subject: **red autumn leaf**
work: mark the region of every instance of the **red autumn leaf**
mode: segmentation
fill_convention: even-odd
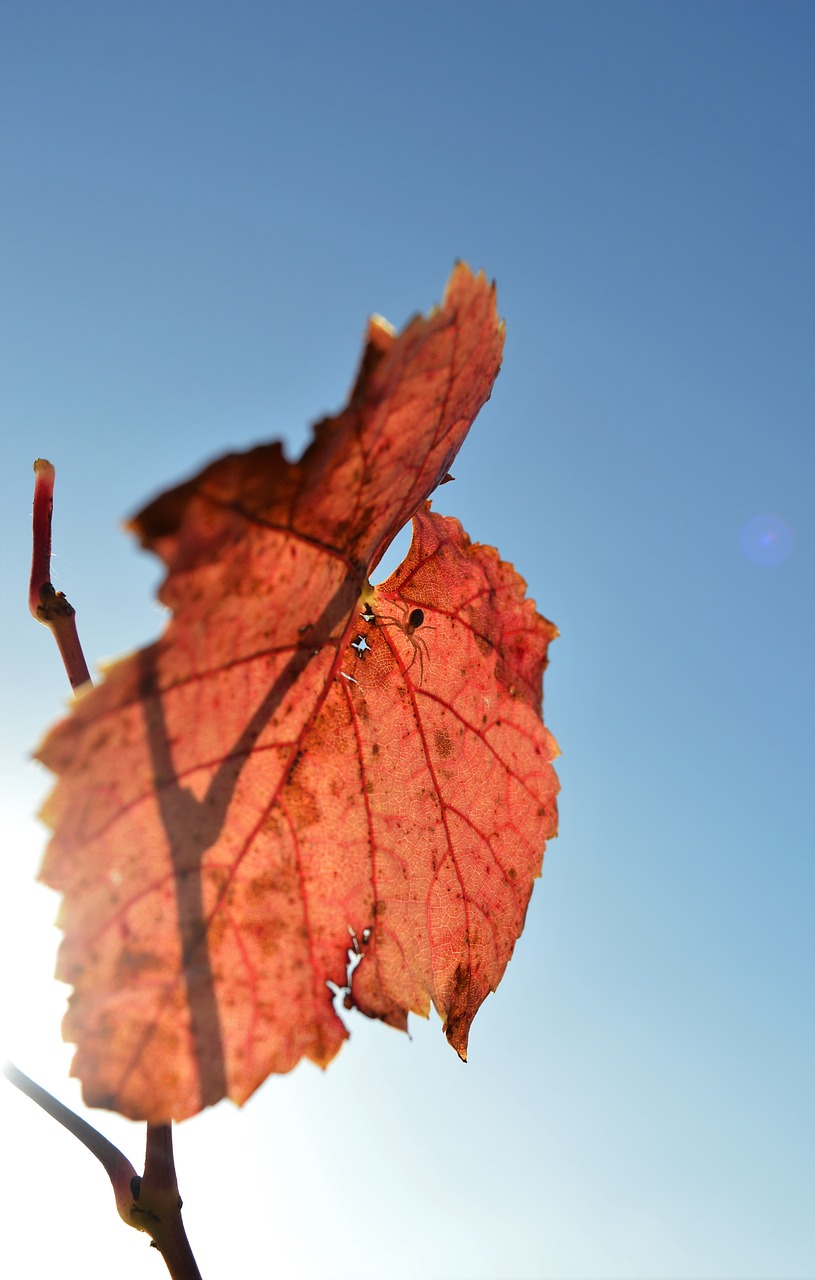
[[[372,320],[359,377],[344,412],[317,425],[313,443],[298,463],[289,464],[277,443],[226,456],[148,505],[131,526],[168,567],[160,596],[173,615],[159,641],[114,665],[47,737],[38,754],[59,777],[43,816],[53,829],[41,879],[63,893],[58,976],[75,987],[64,1025],[87,1102],[154,1122],[184,1118],[227,1095],[242,1104],[271,1072],[287,1072],[304,1056],[325,1067],[348,1035],[327,984],[347,987],[349,942],[354,938],[363,956],[353,972],[345,1003],[399,1028],[435,1004],[451,1044],[464,1059],[472,1017],[504,975],[556,817],[555,743],[541,723],[542,675],[554,627],[537,614],[518,575],[493,549],[470,543],[457,521],[432,513],[425,499],[444,478],[499,369],[503,339],[492,287],[459,264],[439,309],[395,336],[382,320]],[[374,588],[368,577],[397,531],[413,515],[413,543],[401,569]]]

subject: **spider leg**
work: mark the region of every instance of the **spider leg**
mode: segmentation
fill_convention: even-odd
[[[424,656],[430,657],[429,651],[426,640],[422,637],[417,637],[413,634],[409,634],[408,636],[414,651],[411,661],[405,671],[411,668],[418,654],[420,668],[419,685],[423,685],[424,661]]]
[[[420,687],[423,683],[423,663],[424,659],[423,656],[422,641],[414,639],[415,652],[418,653],[420,669],[419,682]]]

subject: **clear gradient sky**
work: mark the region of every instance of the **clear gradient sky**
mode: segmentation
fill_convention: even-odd
[[[180,1128],[175,1147],[189,1233],[205,1279],[234,1275],[336,1280],[796,1280],[815,1275],[815,1008],[813,753],[815,590],[813,7],[812,3],[210,3],[30,3],[0,16],[0,161],[2,533],[2,1050],[73,1106],[79,1102],[58,1029],[66,991],[53,982],[55,898],[33,882],[44,838],[33,816],[49,785],[27,754],[68,699],[52,638],[26,614],[33,458],[45,455],[57,466],[54,580],[76,606],[87,658],[93,665],[155,636],[162,619],[151,597],[160,571],[119,532],[122,518],[218,453],[279,436],[297,453],[313,420],[340,407],[354,374],[367,315],[376,310],[398,324],[437,301],[457,257],[495,277],[508,335],[503,372],[435,506],[513,562],[560,633],[547,674],[545,717],[560,743],[561,822],[506,979],[475,1020],[466,1067],[448,1049],[436,1016],[406,1037],[352,1015],[352,1039],[325,1075],[309,1065],[267,1083],[241,1113],[226,1103]],[[104,1174],[79,1146],[0,1079],[0,1273],[128,1280],[161,1273],[145,1239],[119,1225]],[[93,1119],[140,1164],[143,1130],[100,1112]]]

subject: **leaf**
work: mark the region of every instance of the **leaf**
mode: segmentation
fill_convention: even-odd
[[[372,320],[360,372],[346,410],[316,426],[314,441],[298,463],[287,463],[277,443],[226,456],[150,504],[132,523],[133,531],[169,568],[160,596],[173,615],[157,643],[114,664],[47,737],[38,756],[59,778],[42,816],[54,829],[40,876],[63,895],[58,976],[74,987],[64,1025],[87,1102],[152,1122],[184,1118],[226,1096],[242,1104],[271,1072],[287,1072],[305,1056],[325,1067],[348,1037],[327,983],[346,990],[346,1004],[400,1028],[435,1004],[453,1048],[465,1058],[470,1024],[479,1006],[500,980],[520,932],[546,840],[556,831],[554,743],[541,722],[541,679],[554,627],[537,614],[518,575],[490,548],[470,543],[457,521],[435,514],[424,499],[444,478],[498,371],[504,337],[491,286],[459,264],[439,309],[395,336],[382,320]],[[376,588],[368,577],[396,532],[413,515],[413,542],[402,568]],[[363,954],[348,982],[351,941]]]

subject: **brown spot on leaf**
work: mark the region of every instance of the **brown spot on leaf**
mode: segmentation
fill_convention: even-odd
[[[299,782],[299,775],[289,781],[285,796],[285,806],[289,818],[299,829],[304,830],[320,822],[320,807],[312,791]]]

